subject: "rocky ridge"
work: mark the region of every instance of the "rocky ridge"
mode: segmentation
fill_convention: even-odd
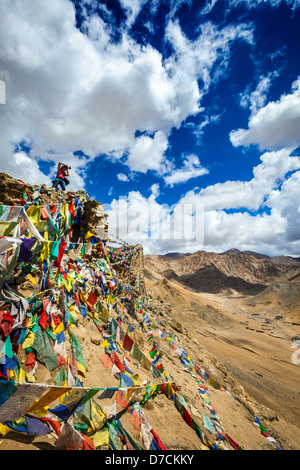
[[[220,254],[211,252],[200,251],[180,257],[173,257],[154,255],[146,255],[146,267],[162,277],[175,280],[198,292],[209,292],[218,293],[231,287],[237,291],[248,289],[249,293],[258,293],[268,286],[277,282],[286,281],[299,273],[300,267],[300,263],[287,257],[280,257],[270,258],[251,254],[234,250],[235,252],[231,251]],[[211,281],[205,282],[211,275]]]

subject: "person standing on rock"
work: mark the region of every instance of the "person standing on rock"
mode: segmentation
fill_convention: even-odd
[[[69,177],[69,171],[67,170],[72,169],[66,165],[60,162],[58,164],[57,170],[57,174],[55,179],[52,184],[52,188],[53,187],[57,189],[57,186],[60,185],[62,191],[65,191],[67,183],[68,185],[69,183],[69,181],[67,179],[68,175]]]

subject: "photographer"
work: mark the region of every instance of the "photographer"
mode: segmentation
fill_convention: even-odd
[[[60,162],[58,163],[56,179],[52,182],[52,187],[56,188],[57,190],[57,186],[60,185],[62,191],[66,191],[66,185],[69,184],[69,180],[67,178],[69,175],[69,171],[67,170],[72,169],[66,165],[64,164]]]

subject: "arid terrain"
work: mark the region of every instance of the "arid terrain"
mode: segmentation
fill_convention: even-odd
[[[172,312],[173,318],[182,324],[185,331],[221,361],[225,366],[239,381],[247,392],[259,402],[282,415],[296,426],[300,427],[300,364],[293,364],[292,356],[295,351],[295,343],[300,337],[300,261],[287,257],[270,258],[259,255],[231,250],[223,254],[200,252],[189,255],[145,256],[145,271],[148,288],[153,290],[163,298]]]

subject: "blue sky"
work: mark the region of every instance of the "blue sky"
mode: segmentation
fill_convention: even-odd
[[[25,182],[49,184],[59,160],[72,166],[71,183],[73,189],[86,189],[90,196],[103,203],[108,214],[111,232],[132,243],[142,242],[146,253],[191,252],[201,249],[220,252],[233,247],[275,255],[284,254],[300,256],[300,160],[299,156],[300,136],[300,0],[214,0],[203,2],[188,0],[109,0],[101,2],[94,0],[25,0],[2,0],[0,6],[0,78],[6,85],[6,104],[0,104],[1,146],[0,168]]]

